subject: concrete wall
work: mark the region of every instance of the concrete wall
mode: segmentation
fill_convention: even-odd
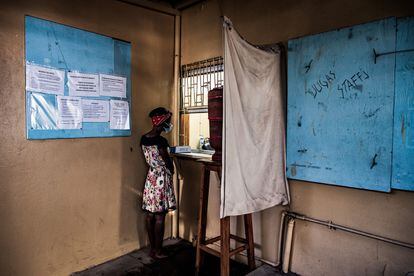
[[[151,125],[147,115],[153,107],[170,105],[173,73],[174,21],[173,17],[115,1],[103,0],[91,0],[87,1],[41,0],[23,1],[1,1],[0,8],[0,211],[0,275],[65,275],[108,260],[145,245],[147,236],[145,232],[143,214],[140,210],[141,194],[146,168],[139,146],[139,138]],[[24,14],[46,19],[132,42],[132,136],[124,138],[66,139],[62,140],[26,141],[25,127]],[[169,236],[169,224],[165,234]]]
[[[185,64],[212,57],[222,55],[221,24],[219,17],[222,11],[229,16],[242,36],[254,44],[266,44],[285,41],[295,37],[312,34],[392,16],[414,15],[414,3],[410,1],[380,1],[374,0],[360,1],[356,0],[346,1],[335,0],[295,1],[284,0],[278,1],[266,0],[248,1],[226,0],[208,0],[183,11],[182,20],[182,63]],[[300,181],[290,181],[292,199],[291,210],[314,217],[334,222],[399,240],[414,243],[414,192],[394,191],[388,194],[319,184]],[[414,251],[347,233],[332,230],[313,224],[297,221],[294,238],[291,270],[303,275],[403,275],[409,271],[414,271]],[[277,245],[281,207],[275,207],[254,215],[255,241],[257,245],[257,255],[275,263],[277,257]],[[198,183],[200,178],[200,166],[183,160],[182,167],[184,178],[182,185],[182,212],[181,233],[190,240],[195,234]],[[210,214],[208,224],[208,235],[213,236],[219,233],[218,222],[219,188],[213,179],[210,194]],[[235,231],[240,232],[240,223],[236,221]]]

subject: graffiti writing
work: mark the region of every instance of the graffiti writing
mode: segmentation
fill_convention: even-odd
[[[369,76],[367,72],[363,70],[361,70],[352,75],[351,77],[344,80],[339,84],[338,85],[337,89],[340,93],[340,98],[346,99],[347,98],[353,98],[355,99],[357,97],[358,93],[362,92],[362,88],[363,88],[362,84],[365,80],[369,79]]]
[[[316,98],[317,94],[322,93],[323,90],[325,89],[329,89],[333,82],[336,78],[336,74],[334,72],[330,71],[328,72],[330,73],[323,75],[325,76],[319,77],[319,78],[316,82],[311,85],[311,88],[308,88],[305,92],[305,94],[309,94]]]

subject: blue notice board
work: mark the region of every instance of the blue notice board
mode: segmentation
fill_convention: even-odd
[[[288,178],[380,191],[390,191],[391,184],[393,133],[394,82],[395,54],[383,55],[375,59],[375,53],[395,52],[396,30],[396,18],[386,19],[291,40],[288,44],[288,104],[287,127],[287,174]]]
[[[398,18],[397,23],[396,57],[395,84],[395,100],[394,123],[393,167],[392,174],[392,188],[408,190],[414,190],[414,17],[407,17],[405,18]]]
[[[64,96],[69,95],[67,81],[67,72],[77,72],[91,74],[106,74],[126,78],[126,98],[118,98],[105,96],[93,97],[87,99],[104,100],[122,100],[128,102],[131,110],[131,43],[120,40],[41,19],[29,16],[25,17],[25,41],[26,63],[65,71],[65,77]],[[57,108],[56,95],[39,93],[35,93],[26,90],[26,117],[27,139],[34,139],[101,137],[126,136],[131,135],[131,129],[110,129],[110,122],[83,122],[81,129],[57,129],[56,124],[56,116]]]

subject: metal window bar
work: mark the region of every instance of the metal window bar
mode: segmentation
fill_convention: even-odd
[[[208,91],[214,88],[223,86],[224,79],[224,71],[223,73],[224,66],[222,56],[209,59],[181,66],[181,112],[187,113],[198,112],[207,112],[208,96]]]

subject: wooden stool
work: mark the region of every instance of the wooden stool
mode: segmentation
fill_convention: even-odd
[[[196,253],[196,269],[198,273],[201,263],[202,251],[216,256],[220,258],[221,268],[221,276],[228,276],[230,271],[230,257],[242,251],[247,250],[248,265],[251,270],[255,268],[253,235],[252,214],[243,215],[244,217],[245,234],[246,238],[242,238],[235,235],[230,234],[230,217],[227,217],[220,219],[220,236],[206,240],[206,226],[207,220],[208,198],[209,191],[210,171],[214,171],[218,173],[219,178],[221,181],[221,164],[210,160],[197,160],[203,163],[202,182],[200,186],[200,204],[198,222],[198,231]],[[230,239],[233,239],[240,243],[244,243],[244,245],[230,251]],[[215,250],[207,246],[220,240],[221,242],[221,246],[220,251]]]

